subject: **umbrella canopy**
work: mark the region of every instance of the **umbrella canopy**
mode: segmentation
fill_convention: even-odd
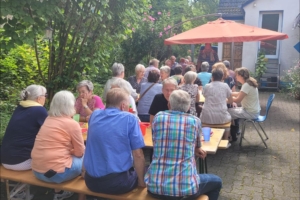
[[[219,17],[219,19],[200,26],[169,38],[164,40],[164,44],[168,45],[179,44],[196,44],[205,43],[226,42],[247,42],[254,41],[277,40],[282,40],[288,38],[287,34],[260,28],[239,23],[229,20],[225,20]]]

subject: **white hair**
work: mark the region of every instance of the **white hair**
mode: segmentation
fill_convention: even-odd
[[[168,66],[162,66],[160,69],[160,71],[162,71],[168,74],[169,76],[170,74],[171,68]]]
[[[185,91],[181,90],[174,90],[171,94],[169,99],[171,110],[177,111],[186,112],[189,110],[191,101],[190,95]]]
[[[84,80],[80,82],[77,86],[77,90],[82,87],[86,86],[88,90],[89,91],[93,91],[94,87],[92,82],[88,80]]]
[[[185,73],[184,78],[185,84],[193,84],[197,77],[197,73],[196,73],[192,71],[187,71],[189,72]]]
[[[177,90],[178,84],[178,82],[176,81],[177,80],[172,77],[168,77],[170,78],[166,78],[162,83],[163,88],[166,84],[173,84]]]
[[[38,85],[32,84],[34,85],[30,85],[25,89],[20,92],[21,101],[22,100],[33,100],[33,101],[37,99],[40,96],[45,95],[47,91],[45,87],[40,85]]]
[[[145,69],[145,66],[141,64],[137,64],[139,65],[136,65],[135,70],[135,72],[137,72],[141,70],[141,69]]]
[[[120,63],[115,63],[112,65],[112,69],[113,77],[115,77],[121,75],[121,73],[125,71],[124,65]]]
[[[48,111],[49,116],[55,117],[66,116],[72,116],[76,113],[75,106],[75,99],[74,95],[71,92],[64,90],[63,91],[57,92],[54,96],[51,102],[49,112]]]
[[[127,83],[126,80],[125,80],[121,78],[118,78],[114,80],[111,84],[112,89],[114,87],[115,87],[123,89],[126,93],[128,93],[129,96],[131,93],[131,88],[129,88]]]

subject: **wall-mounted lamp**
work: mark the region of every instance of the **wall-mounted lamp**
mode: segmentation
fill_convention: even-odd
[[[253,4],[253,7],[256,7],[257,5],[255,1]]]

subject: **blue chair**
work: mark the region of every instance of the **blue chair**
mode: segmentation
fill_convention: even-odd
[[[267,118],[269,110],[275,97],[275,94],[271,94],[268,99],[267,105],[266,108],[266,112],[265,116],[261,116],[261,115],[256,119],[244,119],[243,123],[242,124],[242,130],[240,142],[240,147],[242,144],[242,140],[244,137],[245,130],[246,124],[247,122],[251,122],[255,128],[260,137],[266,148],[268,148],[266,142],[265,144],[265,140],[269,139],[266,133],[261,125],[261,123],[265,121]],[[266,138],[266,139],[263,138],[258,128],[255,124],[258,124],[260,128],[263,132]]]

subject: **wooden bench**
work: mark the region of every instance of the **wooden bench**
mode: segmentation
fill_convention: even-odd
[[[224,129],[226,128],[230,128],[231,124],[231,122],[227,122],[229,123],[221,124],[208,124],[202,123],[202,127],[219,128]]]
[[[125,194],[119,195],[112,195],[100,193],[96,193],[89,190],[86,185],[84,179],[80,176],[72,180],[62,183],[58,184],[54,183],[49,183],[38,180],[34,175],[31,170],[23,171],[14,171],[6,169],[1,165],[0,172],[0,178],[7,181],[9,180],[24,183],[26,184],[39,186],[43,187],[63,190],[70,191],[77,193],[89,195],[111,199],[124,200],[156,200],[147,193],[147,188],[137,188],[130,192]],[[208,196],[202,195],[196,199],[199,200],[208,200]]]
[[[228,147],[228,145],[229,141],[227,140],[221,140],[218,146],[218,149],[227,149]]]

